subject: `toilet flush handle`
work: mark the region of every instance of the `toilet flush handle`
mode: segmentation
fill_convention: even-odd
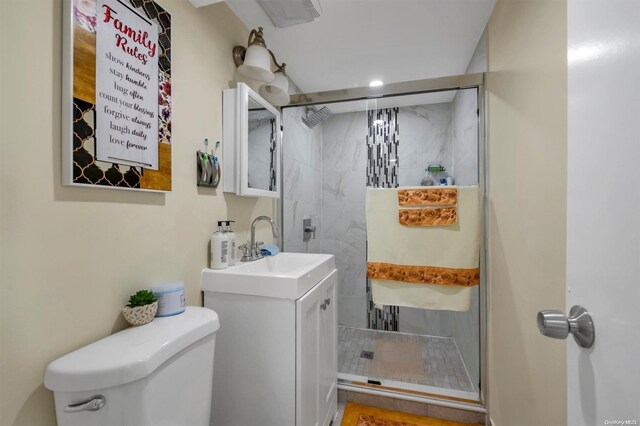
[[[68,405],[64,407],[64,412],[70,413],[84,411],[96,411],[102,408],[106,403],[106,398],[101,395],[96,395],[88,400],[75,404]]]

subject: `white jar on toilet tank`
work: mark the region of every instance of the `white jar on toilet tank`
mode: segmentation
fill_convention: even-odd
[[[185,306],[184,283],[181,281],[174,281],[160,284],[150,288],[158,300],[158,307],[156,317],[165,317],[179,314],[185,311]]]

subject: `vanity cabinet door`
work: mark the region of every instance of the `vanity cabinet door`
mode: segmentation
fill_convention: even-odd
[[[296,302],[296,426],[328,426],[337,410],[337,339],[336,295],[337,269]]]
[[[320,349],[321,307],[323,293],[321,284],[318,284],[296,302],[296,426],[319,426],[319,395]]]
[[[334,415],[337,411],[337,296],[337,271],[328,277],[323,283],[323,297],[320,305],[321,309],[320,342],[320,381],[319,386],[320,408],[319,412],[323,426],[328,426],[332,420]]]

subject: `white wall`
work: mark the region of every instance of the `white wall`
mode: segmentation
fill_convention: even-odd
[[[547,338],[539,333],[536,323],[537,312],[542,309],[564,309],[566,268],[567,100],[567,5],[565,0],[498,0],[487,28],[487,80],[489,212],[489,284],[488,399],[490,415],[496,426],[566,425],[566,342]]]
[[[232,46],[246,43],[248,31],[223,3],[196,10],[185,0],[157,0],[172,16],[173,192],[165,194],[144,193],[90,188],[74,188],[61,186],[61,57],[62,3],[58,0],[1,0],[0,5],[0,150],[0,336],[0,425],[55,425],[52,393],[41,386],[46,366],[54,359],[127,326],[119,313],[132,292],[166,279],[185,280],[187,305],[201,304],[199,274],[208,261],[208,240],[217,219],[236,219],[239,242],[247,238],[250,220],[258,214],[273,214],[271,202],[226,195],[220,190],[196,187],[195,153],[206,136],[211,142],[221,138],[222,89],[235,85]],[[266,225],[258,235],[270,242],[270,229]]]

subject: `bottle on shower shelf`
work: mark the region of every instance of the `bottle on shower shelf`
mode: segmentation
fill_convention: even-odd
[[[422,179],[420,183],[421,186],[434,186],[436,185],[436,181],[435,180],[428,171],[427,171],[425,175]]]
[[[434,186],[441,185],[441,179],[447,175],[445,173],[446,169],[440,162],[432,162],[427,165],[425,176],[421,181],[421,186]]]
[[[438,185],[438,179],[433,175],[438,172],[438,169],[434,168],[434,164],[430,164],[425,170],[425,175],[422,179],[420,183],[421,186],[434,186]],[[438,167],[442,167],[440,166],[438,165]]]

